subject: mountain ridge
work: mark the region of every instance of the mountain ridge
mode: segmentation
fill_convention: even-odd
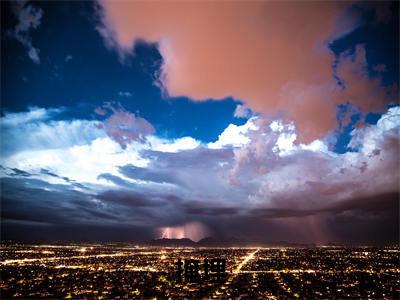
[[[283,241],[266,241],[245,239],[241,239],[233,237],[225,239],[218,239],[211,237],[206,237],[196,242],[188,238],[176,239],[170,239],[166,238],[154,239],[148,242],[149,246],[179,247],[316,247],[317,245],[313,243],[298,243]],[[331,246],[341,246],[334,244],[330,243]]]

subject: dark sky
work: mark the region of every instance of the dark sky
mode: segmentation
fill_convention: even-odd
[[[399,2],[301,2],[294,4],[271,2],[171,2],[167,5],[160,2],[58,2],[1,1],[1,158],[1,239],[49,241],[62,240],[140,241],[159,237],[200,239],[207,236],[324,243],[383,244],[397,242],[399,234],[399,145],[400,111],[398,95],[399,73]]]

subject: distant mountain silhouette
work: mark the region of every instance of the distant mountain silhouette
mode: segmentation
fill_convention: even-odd
[[[168,239],[166,238],[150,240],[147,244],[151,246],[168,247],[315,247],[315,244],[311,244],[293,243],[285,241],[264,241],[254,240],[240,239],[232,237],[225,239],[218,239],[211,237],[206,237],[197,242],[192,241],[192,240],[187,238],[177,239]]]
[[[197,242],[197,246],[204,247],[239,247],[252,246],[252,245],[256,246],[255,243],[248,240],[239,239],[234,237],[232,237],[225,239],[218,239],[211,237],[207,237]]]
[[[190,239],[186,238],[178,239],[169,239],[164,238],[160,239],[155,239],[149,242],[149,245],[151,246],[155,246],[174,247],[195,247],[196,245],[196,243]]]

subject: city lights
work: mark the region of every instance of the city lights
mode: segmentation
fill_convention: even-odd
[[[0,266],[1,274],[0,286],[2,298],[85,298],[113,299],[128,298],[207,298],[218,299],[226,297],[235,299],[241,297],[271,299],[286,297],[290,299],[305,298],[399,298],[400,268],[398,259],[400,252],[399,247],[373,248],[319,247],[311,248],[196,248],[152,247],[107,244],[103,245],[40,245],[2,244]],[[194,283],[176,280],[176,262],[180,259],[193,259],[201,261],[219,258],[226,260],[226,279],[222,282],[217,282],[204,280]]]

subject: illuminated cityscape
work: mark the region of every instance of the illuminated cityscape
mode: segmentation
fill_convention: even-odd
[[[1,295],[2,299],[15,298],[95,298],[101,299],[140,298],[210,298],[214,299],[229,298],[268,298],[273,299],[284,298],[361,298],[398,299],[400,295],[400,282],[399,247],[376,248],[366,247],[351,248],[337,247],[291,248],[203,248],[147,247],[124,244],[48,245],[2,244],[1,249]],[[226,281],[219,283],[201,280],[197,283],[176,282],[176,262],[180,259],[190,259],[221,258],[226,260]],[[200,277],[204,273],[200,267]]]
[[[400,1],[220,0],[0,0],[0,195],[0,299],[283,299],[400,299]]]

